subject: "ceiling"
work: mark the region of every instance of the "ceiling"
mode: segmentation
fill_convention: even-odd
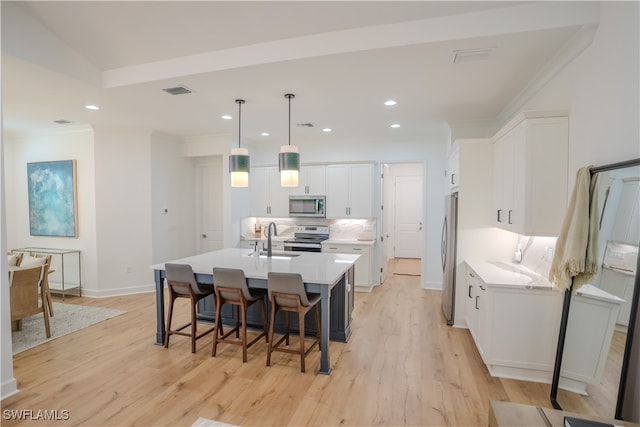
[[[229,134],[237,138],[237,97],[247,100],[242,109],[242,140],[286,142],[288,109],[284,93],[296,94],[291,103],[292,139],[313,141],[331,138],[342,141],[426,141],[446,123],[452,126],[495,124],[512,115],[538,81],[551,71],[585,27],[597,22],[597,7],[594,2],[368,1],[308,1],[286,2],[260,1],[162,1],[122,2],[118,1],[2,2],[2,71],[3,125],[5,133],[22,133],[83,124],[148,129],[182,137],[207,134]],[[452,63],[454,51],[489,48],[489,54],[470,60]],[[193,93],[174,96],[161,90],[176,86],[187,86]],[[84,109],[87,102],[101,106],[97,112]],[[382,105],[387,98],[398,101],[392,108]],[[223,114],[233,115],[233,120],[220,119]],[[59,125],[53,121],[62,119],[71,123]],[[314,127],[296,125],[310,122]]]

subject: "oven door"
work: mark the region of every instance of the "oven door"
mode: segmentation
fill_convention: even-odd
[[[297,242],[293,241],[289,242],[285,241],[284,244],[284,248],[286,251],[309,252],[321,252],[321,243]]]

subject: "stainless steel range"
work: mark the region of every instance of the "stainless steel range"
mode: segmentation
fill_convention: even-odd
[[[294,233],[294,239],[284,240],[284,249],[289,251],[321,252],[321,243],[329,238],[329,226],[320,226],[302,225],[300,226],[295,226]]]

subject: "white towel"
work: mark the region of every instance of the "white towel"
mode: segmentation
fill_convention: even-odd
[[[574,291],[584,284],[589,282],[598,270],[597,253],[597,244],[599,228],[599,222],[597,204],[597,178],[591,179],[590,167],[585,167],[578,170],[575,184],[571,198],[556,245],[555,252],[549,275],[549,280],[561,289],[566,289],[570,287],[573,279]]]

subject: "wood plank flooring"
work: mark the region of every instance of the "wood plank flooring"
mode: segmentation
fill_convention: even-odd
[[[2,401],[2,410],[67,410],[70,419],[58,421],[2,420],[2,426],[58,425],[89,426],[189,426],[201,417],[237,425],[454,426],[486,426],[490,399],[550,407],[548,385],[490,377],[467,330],[446,326],[441,315],[440,291],[420,289],[420,277],[388,274],[386,283],[369,293],[357,293],[352,336],[348,343],[331,343],[330,350],[333,372],[331,376],[317,375],[320,352],[313,350],[307,358],[307,374],[299,372],[299,359],[294,355],[274,353],[271,367],[266,368],[266,344],[262,341],[249,349],[247,364],[242,363],[241,348],[220,344],[217,358],[211,357],[211,336],[198,341],[196,354],[191,354],[189,338],[173,336],[169,350],[155,345],[155,306],[153,294],[100,299],[68,298],[65,302],[125,309],[125,314],[20,353],[14,359],[14,372],[21,392]],[[188,306],[177,305],[175,322],[188,321]]]

